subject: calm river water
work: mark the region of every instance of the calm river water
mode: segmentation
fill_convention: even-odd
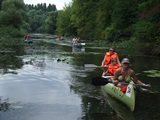
[[[99,76],[103,73],[101,69],[86,69],[84,66],[87,64],[91,64],[100,65],[105,53],[109,48],[93,47],[92,45],[88,45],[84,46],[82,50],[74,49],[70,46],[61,45],[57,45],[52,43],[47,43],[50,45],[44,46],[34,46],[34,42],[32,45],[26,45],[24,49],[26,53],[22,54],[14,52],[1,52],[0,79],[0,94],[1,98],[0,105],[0,120],[158,120],[160,117],[160,106],[159,102],[160,98],[159,94],[155,91],[160,91],[160,86],[159,88],[160,80],[160,60],[158,57],[154,57],[138,55],[133,53],[128,53],[127,50],[118,50],[120,60],[124,57],[128,56],[132,64],[132,67],[136,72],[138,78],[146,83],[150,83],[153,88],[153,93],[141,93],[137,96],[136,103],[136,108],[134,112],[132,112],[120,102],[110,96],[104,96],[101,92],[100,87],[96,87],[90,84],[91,78],[95,76]]]

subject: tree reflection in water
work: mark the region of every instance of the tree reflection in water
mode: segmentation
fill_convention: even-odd
[[[0,53],[1,58],[0,56],[0,64],[1,62],[0,67],[0,71],[1,69],[0,73],[3,74],[9,73],[16,74],[18,74],[13,70],[20,69],[23,65],[23,63],[21,58],[16,56],[17,55],[13,52],[9,53],[4,52]]]
[[[11,103],[10,105],[9,101],[9,98],[2,100],[2,98],[0,98],[0,111],[7,112],[5,111],[10,110]]]

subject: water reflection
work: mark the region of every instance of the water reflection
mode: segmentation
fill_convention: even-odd
[[[43,73],[47,66],[46,64],[46,60],[43,58],[38,60],[32,59],[31,59],[29,63],[35,67],[36,69],[40,69],[39,70],[43,75]]]
[[[134,120],[133,112],[128,109],[125,105],[116,99],[114,98],[110,95],[103,91],[102,92],[102,93],[104,96],[106,100],[107,102],[108,100],[108,103],[110,106],[114,111],[119,119],[126,120],[129,118],[129,120]]]
[[[81,51],[74,51],[79,54],[73,54],[72,48],[67,46],[62,46],[50,44],[49,46],[34,46],[34,45],[25,47],[26,53],[25,55],[17,57],[13,55],[6,55],[5,59],[1,57],[0,59],[1,63],[1,69],[6,69],[9,71],[11,70],[18,74],[10,74],[9,72],[6,74],[0,75],[0,95],[10,99],[16,101],[15,105],[22,109],[16,109],[5,114],[0,111],[0,119],[5,120],[50,120],[48,119],[57,120],[121,120],[125,120],[131,119],[135,120],[140,119],[153,120],[150,118],[156,119],[160,117],[158,112],[160,107],[158,102],[159,100],[159,95],[151,94],[151,96],[145,96],[145,94],[138,95],[135,112],[130,111],[118,101],[111,97],[104,96],[100,88],[100,87],[91,86],[90,81],[93,76],[97,76],[101,75],[102,71],[101,69],[87,70],[84,67],[85,64],[92,64],[99,65],[104,57],[104,54],[102,54],[96,49],[93,53],[92,49],[86,49],[85,52]],[[132,66],[138,74],[138,78],[147,83],[151,83],[154,89],[159,90],[159,76],[149,77],[145,77],[151,74],[151,72],[142,72],[148,70],[146,71],[157,69],[157,67],[160,63],[156,63],[153,61],[159,62],[157,59],[155,60],[137,56],[139,57],[131,56]],[[146,59],[151,62],[154,62],[151,67],[146,60]],[[120,55],[120,59],[127,55]],[[156,70],[156,74],[158,73]]]
[[[72,53],[76,53],[85,52],[85,48],[81,47],[83,48],[77,48],[79,47],[72,46]]]
[[[5,111],[10,110],[10,106],[11,104],[9,102],[9,98],[3,100],[1,96],[0,99],[0,111],[7,112]]]
[[[1,62],[0,66],[1,72],[0,70],[1,74],[11,73],[16,74],[18,74],[13,70],[19,69],[23,66],[23,62],[21,58],[17,57],[15,53],[0,53],[0,57],[1,55],[0,60],[0,64]]]
[[[16,102],[14,108],[20,105],[22,109],[16,109],[13,111],[11,111],[7,114],[0,112],[0,119],[7,120],[11,120],[9,119],[16,120],[43,120],[47,119],[64,120],[62,119],[70,120],[74,120],[81,116],[81,112],[80,105],[81,102],[79,97],[75,93],[71,92],[68,86],[71,76],[70,75],[71,71],[77,71],[72,66],[66,63],[70,58],[61,57],[64,52],[59,50],[55,48],[54,49],[50,48],[43,48],[43,50],[33,49],[34,46],[28,46],[26,55],[20,56],[16,58],[21,59],[22,66],[18,69],[13,70],[18,74],[12,74],[8,73],[4,75],[0,75],[1,79],[0,80],[0,95],[5,97],[10,96],[8,97]],[[3,110],[7,110],[4,107]],[[8,69],[10,67],[5,67]],[[3,106],[4,104],[0,104]]]
[[[145,94],[141,94],[137,96],[136,101],[137,101],[136,104],[136,108],[134,113],[133,114],[135,119],[141,119],[150,120],[155,119],[153,120],[158,120],[160,115],[159,114],[158,112],[157,112],[160,107],[158,102],[160,99],[159,100],[159,95],[148,94],[148,95]]]

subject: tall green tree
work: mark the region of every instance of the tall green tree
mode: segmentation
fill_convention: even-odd
[[[70,5],[66,6],[65,6],[64,10],[62,10],[58,11],[57,24],[57,33],[63,35],[67,36],[70,35],[74,34],[75,35],[76,33],[75,29],[71,22],[72,9]]]
[[[56,6],[53,4],[52,6],[50,3],[48,7],[45,2],[44,4],[40,3],[42,4],[33,5],[27,4],[26,7],[29,18],[29,20],[31,31],[29,32],[36,33],[34,32],[41,33],[56,33],[54,32],[56,28],[55,27],[56,22],[55,24],[57,18],[55,18],[57,15],[53,13],[57,13],[54,11],[58,11],[56,10]]]
[[[56,5],[52,4],[49,4],[47,8],[47,12],[56,11],[57,11]]]
[[[50,12],[45,21],[45,28],[46,32],[52,34],[56,34],[56,27],[58,12],[56,11],[52,11],[54,12]]]
[[[7,34],[11,34],[13,36],[18,36],[22,31],[21,32],[22,28],[22,25],[27,22],[28,18],[27,20],[27,15],[25,9],[25,5],[23,1],[24,0],[4,0],[2,3],[2,10],[0,12],[0,25],[1,29],[3,26],[3,28],[8,27],[9,29],[9,26],[11,30],[9,30]]]
[[[145,0],[138,4],[138,20],[133,26],[133,33],[136,38],[137,41],[143,44],[140,46],[139,47],[144,50],[145,50],[149,53],[153,54],[160,54],[160,46],[159,48],[160,40],[160,21],[160,4],[158,0]]]
[[[134,23],[137,19],[137,12],[138,0],[122,0],[120,1],[116,0],[114,6],[113,5],[112,19],[112,23],[111,25],[114,30],[113,33],[113,38],[115,39],[118,37],[116,36],[123,35],[127,35],[131,36],[131,28],[130,28],[133,23],[134,25]]]
[[[72,15],[71,19],[72,23],[77,28],[77,32],[78,36],[81,36],[83,38],[93,38],[95,33],[96,23],[95,24],[96,15],[95,13],[97,12],[98,4],[96,4],[100,1],[98,0],[73,0],[72,7]]]
[[[40,33],[45,32],[45,28],[44,25],[47,14],[43,11],[41,10],[31,9],[33,10],[29,10],[29,12],[28,12],[30,24],[31,30],[32,33],[36,32]]]
[[[68,16],[68,9],[64,9],[64,11],[60,11],[58,18],[57,30],[62,32],[65,33],[66,31],[66,27],[71,29],[69,33],[71,35],[75,34],[80,37],[83,38],[87,39],[91,37],[95,39],[102,39],[108,42],[108,41],[113,42],[119,42],[133,40],[141,46],[135,46],[136,50],[145,48],[147,50],[151,51],[150,54],[153,50],[155,54],[159,53],[160,49],[158,45],[159,43],[160,35],[160,22],[159,24],[160,18],[160,5],[159,0],[111,0],[113,1],[107,0],[73,0],[72,2],[70,13]],[[65,19],[66,17],[67,15],[67,19]]]
[[[97,10],[96,19],[96,27],[95,38],[98,39],[107,39],[107,36],[109,36],[109,33],[111,29],[110,27],[111,23],[111,18],[113,10],[113,5],[114,7],[115,0],[109,1],[111,0],[100,0],[98,4],[100,4],[97,6],[99,6]]]

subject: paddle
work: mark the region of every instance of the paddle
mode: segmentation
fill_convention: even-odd
[[[138,90],[142,93],[157,94],[159,94],[159,92],[158,91],[154,91],[150,89],[141,87],[138,87]]]
[[[91,83],[93,85],[97,86],[101,86],[105,85],[109,83],[111,83],[113,82],[109,79],[111,78],[105,78],[97,76],[98,77],[93,77]]]
[[[98,66],[94,64],[85,64],[85,67],[88,68],[107,68],[107,66],[101,67],[103,66]]]
[[[81,45],[85,45],[85,43],[80,43]]]
[[[97,86],[101,86],[105,85],[109,83],[115,83],[111,81],[113,80],[110,79],[111,76],[106,78],[101,77],[97,76],[98,77],[93,77],[91,83],[93,85]],[[144,87],[149,87],[147,85],[139,84],[132,84],[135,86]],[[126,85],[130,83],[122,82],[118,82],[121,84]]]

